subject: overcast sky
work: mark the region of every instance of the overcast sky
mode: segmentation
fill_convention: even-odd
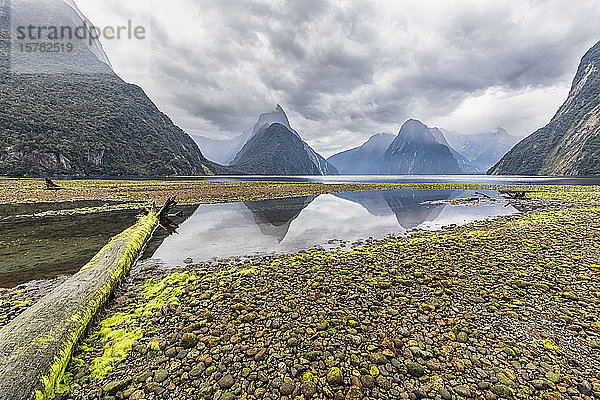
[[[138,0],[78,0],[77,5],[96,26],[119,25],[130,19],[134,25],[144,25],[149,33],[145,41],[104,40],[103,45],[117,73],[127,81],[140,85],[157,105],[187,132],[214,138],[231,138],[252,125],[260,113],[274,109],[280,103],[287,112],[292,125],[314,149],[326,156],[361,143],[376,132],[396,132],[407,118],[418,118],[428,125],[468,133],[493,130],[500,125],[515,135],[525,135],[546,124],[566,97],[579,61],[587,49],[600,39],[600,0],[487,1],[483,0],[404,0],[376,1],[354,0],[178,0],[160,1]]]

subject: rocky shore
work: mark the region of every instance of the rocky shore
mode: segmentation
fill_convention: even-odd
[[[600,399],[600,285],[599,208],[570,208],[510,217],[401,238],[383,240],[349,252],[313,251],[278,257],[260,257],[244,262],[192,266],[160,277],[152,269],[137,275],[120,290],[78,350],[64,378],[63,399],[342,399],[458,399],[462,398],[573,399]]]
[[[159,268],[145,268],[130,277],[89,330],[64,375],[57,399],[297,399],[502,399],[600,399],[600,293],[599,274],[600,192],[593,187],[540,188],[525,199],[510,202],[525,214],[445,229],[438,232],[415,231],[410,237],[367,240],[339,251],[312,250],[289,255],[220,260],[167,273]],[[4,325],[63,281],[63,277],[48,281],[34,282],[0,292],[0,326]]]

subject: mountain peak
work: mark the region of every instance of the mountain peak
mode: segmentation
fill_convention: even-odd
[[[287,115],[281,106],[277,105],[274,111],[261,114],[252,131],[252,135],[235,156],[232,162],[233,165],[240,165],[243,170],[249,173],[258,174],[309,175],[319,174],[323,175],[338,174],[337,170],[320,155],[313,150],[290,125]],[[306,167],[305,160],[309,160],[312,166]],[[298,166],[294,167],[294,159]],[[298,143],[302,145],[300,150]]]
[[[418,120],[410,119],[402,125],[399,133],[387,150],[384,156],[384,172],[388,174],[407,174],[411,175],[418,174],[460,174],[461,170],[449,147],[436,141],[431,129]]]
[[[10,67],[12,72],[27,74],[33,73],[60,74],[68,74],[72,73],[89,75],[100,74],[114,75],[112,67],[99,39],[93,32],[94,27],[72,0],[13,0],[9,3],[10,13],[2,18],[9,18],[8,26],[4,20],[2,27],[12,29],[9,33],[13,38],[8,45],[11,49],[10,58]],[[49,41],[72,50],[67,51],[49,52],[40,51],[34,52],[17,51],[26,41],[39,42]],[[50,39],[50,29],[35,33],[20,31],[19,27],[61,27],[61,33]],[[63,33],[62,28],[67,32],[75,32],[83,27],[87,28],[82,32],[83,38]]]
[[[415,119],[409,119],[404,123],[399,132],[398,137],[411,142],[429,142],[431,143],[436,141],[430,129],[424,124],[420,121]]]
[[[278,104],[273,111],[264,113],[259,116],[259,118],[252,131],[252,136],[255,136],[258,132],[267,128],[274,123],[278,123],[285,126],[292,131],[289,120],[283,108]]]

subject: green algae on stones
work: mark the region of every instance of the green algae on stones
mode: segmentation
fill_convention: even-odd
[[[94,315],[104,304],[112,291],[129,269],[158,223],[157,214],[150,212],[133,226],[115,237],[87,264],[79,272],[49,294],[30,307],[0,331],[0,371],[3,377],[0,381],[0,392],[11,398],[20,398],[53,399],[60,382],[69,380],[62,377],[74,349]],[[31,368],[32,364],[39,367]]]

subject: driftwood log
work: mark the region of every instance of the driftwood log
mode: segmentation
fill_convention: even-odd
[[[59,190],[63,188],[56,184],[50,179],[48,178],[45,179],[46,186],[46,190]]]
[[[510,198],[511,199],[515,199],[522,200],[527,198],[527,191],[501,191],[500,194]]]
[[[164,208],[158,212],[155,208],[146,211],[145,215],[140,217],[136,224],[115,237],[87,264],[80,271],[20,315],[0,330],[0,400],[54,399],[56,388],[72,355],[75,346],[81,338],[93,317],[102,307],[142,252],[143,248],[162,218],[166,217],[170,208],[177,202],[170,198]]]

